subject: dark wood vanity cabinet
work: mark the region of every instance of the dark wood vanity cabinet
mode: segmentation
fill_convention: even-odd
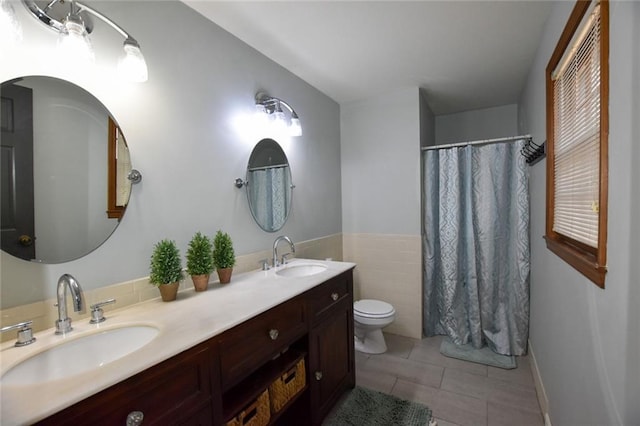
[[[144,413],[143,425],[182,425],[221,426],[252,402],[277,378],[288,372],[303,360],[305,365],[305,385],[279,412],[271,414],[270,425],[319,425],[344,392],[355,385],[353,329],[353,272],[349,270],[209,340],[74,405],[44,420],[40,424],[71,425],[85,424],[100,425],[125,425],[129,414],[137,410]]]
[[[337,276],[309,292],[312,324],[309,335],[309,374],[313,424],[319,425],[346,389],[355,387],[355,369],[353,323],[353,293],[352,274],[350,272]]]
[[[42,425],[126,425],[128,417],[138,411],[144,415],[142,425],[164,425],[173,424],[210,425],[216,423],[216,399],[213,395],[219,395],[212,373],[212,366],[217,363],[216,356],[211,345],[205,343],[192,348],[68,408],[57,413],[41,422]]]

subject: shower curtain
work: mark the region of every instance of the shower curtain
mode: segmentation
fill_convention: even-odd
[[[280,229],[284,224],[286,217],[286,211],[289,201],[287,187],[289,181],[287,178],[288,166],[283,167],[273,167],[255,170],[250,170],[249,182],[252,182],[249,186],[250,196],[256,203],[256,219],[268,229]]]
[[[423,222],[424,332],[426,336],[446,334],[457,344],[471,343],[476,349],[487,345],[495,352],[506,355],[526,355],[529,320],[529,272],[530,268],[528,175],[525,160],[519,153],[524,141],[423,151],[423,168]]]

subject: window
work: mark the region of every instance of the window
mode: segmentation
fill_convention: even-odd
[[[608,0],[592,1],[579,0],[574,8],[546,69],[547,117],[547,209],[546,242],[548,248],[600,287],[604,288],[606,268],[608,145],[608,58],[609,41]]]

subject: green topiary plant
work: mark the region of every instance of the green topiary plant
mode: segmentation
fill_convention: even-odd
[[[232,268],[235,264],[235,254],[232,241],[229,235],[219,230],[216,234],[214,241],[213,257],[216,268],[221,269]]]
[[[180,253],[174,241],[165,239],[159,242],[154,246],[154,250],[151,258],[150,269],[150,283],[159,286],[167,284],[171,284],[179,281],[184,278],[181,261]]]
[[[233,269],[232,269],[235,264],[235,255],[231,238],[228,234],[219,230],[216,234],[214,241],[213,257],[220,283],[225,284],[229,283],[230,281]]]
[[[190,241],[186,256],[187,261],[186,262],[187,270],[190,275],[208,275],[214,270],[213,255],[213,246],[210,238],[197,232]]]

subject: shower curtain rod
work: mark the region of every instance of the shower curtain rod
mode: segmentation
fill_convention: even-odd
[[[470,141],[449,144],[424,147],[421,148],[422,151],[431,150],[436,150],[448,148],[468,146],[469,145],[477,145],[488,144],[526,139],[530,140],[532,139],[531,135],[527,134],[528,135],[523,135],[507,137],[490,139]]]

